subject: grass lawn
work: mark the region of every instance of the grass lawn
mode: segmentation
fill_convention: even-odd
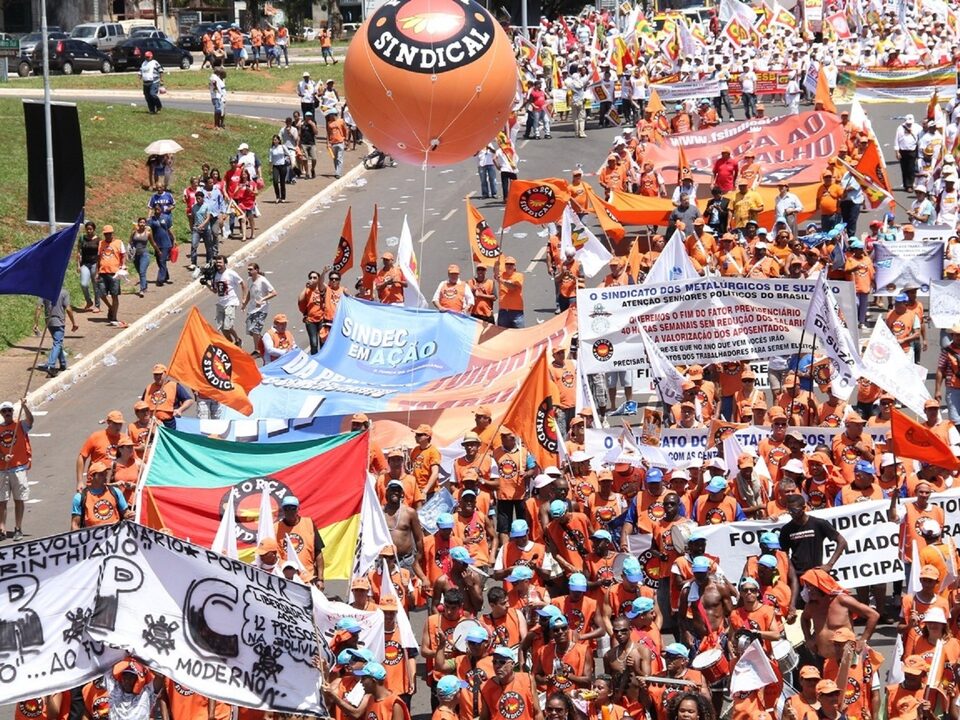
[[[112,105],[82,102],[78,108],[83,141],[86,183],[86,218],[95,222],[99,228],[106,224],[114,225],[117,237],[126,242],[138,216],[146,216],[146,206],[151,193],[146,189],[145,147],[154,140],[168,138],[176,140],[185,149],[175,156],[175,173],[171,189],[178,203],[174,216],[174,230],[178,241],[189,243],[188,227],[182,204],[182,193],[192,174],[199,174],[201,164],[207,162],[225,172],[239,143],[246,141],[257,154],[264,158],[276,126],[239,118],[229,118],[227,131],[214,131],[211,116],[169,109],[156,116],[147,115],[146,109],[119,102]],[[26,155],[23,113],[20,100],[0,98],[0,119],[7,138],[5,161],[0,167],[0,238],[0,257],[46,236],[46,226],[28,225],[25,221],[27,186]],[[0,295],[0,351],[32,332],[34,297]],[[73,306],[84,306],[75,263],[67,271],[67,285]],[[152,259],[148,276],[155,278],[156,266]],[[131,278],[137,278],[133,266],[129,268]]]
[[[314,79],[334,79],[340,92],[343,88],[343,61],[336,64],[310,63],[299,64],[267,70],[265,65],[258,71],[227,68],[227,91],[249,92],[268,94],[295,95],[297,84],[305,71],[310,73]],[[104,74],[86,73],[71,76],[51,75],[51,87],[55,89],[126,89],[140,91],[142,87],[137,74],[130,72]],[[164,83],[170,93],[179,90],[207,90],[210,74],[208,70],[197,71],[189,70],[169,72],[165,74]],[[11,83],[12,87],[42,88],[42,77],[32,77]]]

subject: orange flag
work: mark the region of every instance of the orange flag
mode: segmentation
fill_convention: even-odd
[[[467,197],[466,201],[467,209],[467,227],[468,243],[471,248],[474,262],[489,267],[493,267],[501,255],[501,250],[499,240],[480,213]]]
[[[253,357],[218,333],[202,316],[197,308],[192,307],[168,367],[168,374],[199,394],[224,404],[246,415],[252,414],[253,409],[247,394],[262,381],[261,373]]]
[[[960,470],[960,463],[948,445],[930,429],[913,420],[897,409],[893,409],[891,419],[891,450],[893,454],[902,457],[922,461],[947,470]]]
[[[639,246],[639,238],[635,237],[631,242],[627,260],[627,272],[634,283],[638,282],[642,259],[642,255]]]
[[[649,99],[645,107],[645,112],[649,112],[655,115],[659,113],[665,112],[665,107],[656,89],[651,87]]]
[[[541,468],[557,464],[558,445],[562,440],[559,435],[555,413],[558,400],[558,392],[549,374],[546,349],[532,367],[526,379],[516,395],[502,421],[501,428],[507,427],[521,439],[528,452],[532,454]]]
[[[361,272],[362,270],[362,282],[363,286],[368,293],[372,293],[374,288],[374,282],[377,274],[378,252],[377,248],[378,226],[378,209],[375,204],[372,222],[370,230],[362,259]]]
[[[692,169],[687,159],[683,145],[678,145],[678,170],[677,185],[680,185],[683,179],[692,177]]]
[[[607,237],[616,242],[621,241],[625,235],[625,231],[622,225],[616,216],[614,212],[613,206],[608,203],[595,192],[591,186],[586,185],[586,190],[592,211],[596,214],[600,225]]]
[[[815,103],[822,103],[824,110],[836,114],[837,110],[831,96],[826,77],[823,67],[821,66],[818,71],[816,91],[814,101]]]
[[[719,445],[728,437],[739,430],[749,427],[749,424],[734,423],[716,419],[712,419],[709,428],[706,449],[710,449]]]
[[[570,199],[570,194],[564,187],[557,183],[545,180],[515,180],[510,183],[510,188],[503,220],[503,227],[507,228],[520,222],[528,222],[538,225],[542,225],[552,222],[559,222],[566,206]]]
[[[338,243],[336,255],[331,266],[332,271],[342,274],[353,267],[353,259],[354,251],[352,231],[352,207],[349,208],[345,218],[342,230]]]

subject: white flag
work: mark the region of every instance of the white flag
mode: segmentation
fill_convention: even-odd
[[[778,681],[778,678],[759,640],[754,639],[741,655],[732,671],[730,682],[730,690],[731,694],[742,692],[747,693],[763,688]]]
[[[227,557],[235,560],[239,559],[236,534],[236,527],[235,508],[233,494],[231,491],[228,497],[228,501],[215,537],[211,546],[211,550]]]
[[[562,259],[572,252],[581,265],[585,276],[592,278],[606,267],[612,256],[599,239],[587,228],[583,224],[575,212],[568,205],[564,211],[561,223],[561,233],[560,254]]]
[[[302,572],[306,569],[300,559],[295,546],[292,541],[291,534],[287,533],[285,537],[285,546],[284,551],[286,558],[286,562],[290,562],[294,563],[298,574]]]
[[[584,372],[582,363],[577,362],[577,379],[576,390],[575,409],[578,414],[587,408],[593,413],[594,427],[601,428],[600,416],[597,408],[595,399],[591,390],[588,375]]]
[[[739,473],[740,468],[738,463],[739,457],[745,453],[744,449],[734,433],[731,433],[722,440],[723,454],[723,459],[727,467],[727,472],[726,477],[731,478],[736,477]]]
[[[860,102],[854,97],[851,105],[850,112],[849,122],[852,127],[866,133],[870,138],[875,138],[871,122]]]
[[[381,583],[380,594],[381,600],[385,597],[396,597],[398,608],[396,622],[400,632],[401,643],[404,648],[414,650],[416,654],[419,654],[420,647],[417,641],[407,614],[393,584],[386,559],[383,559],[381,569]],[[409,594],[413,589],[409,587],[404,590]]]
[[[698,279],[700,276],[687,253],[683,243],[683,233],[675,229],[663,250],[654,263],[643,283],[647,284],[671,282],[679,280]]]
[[[260,506],[258,520],[258,525],[257,540],[258,546],[264,539],[276,539],[273,515],[273,507],[269,491],[265,488],[261,493]]]
[[[877,322],[863,355],[863,376],[893,396],[904,405],[920,415],[924,415],[924,403],[931,397],[925,383],[926,369],[923,369],[923,380],[917,373],[912,352],[906,354],[883,319]]]
[[[352,575],[356,577],[365,576],[372,568],[378,559],[382,548],[393,543],[392,537],[385,516],[377,498],[375,480],[368,472],[361,507],[360,530],[357,541],[358,547],[355,554],[356,560]]]
[[[638,324],[637,328],[647,356],[653,384],[662,402],[668,405],[676,404],[682,400],[684,377],[667,359],[649,337],[642,326]]]
[[[849,330],[840,316],[837,302],[826,281],[826,272],[821,272],[814,289],[805,322],[804,332],[812,334],[819,341],[817,348],[830,360],[836,375],[832,382],[832,393],[844,399],[848,399],[856,384],[856,380],[863,375],[863,365],[855,342]]]
[[[414,251],[411,233],[405,215],[402,228],[397,251],[397,264],[407,283],[407,287],[404,290],[404,306],[414,308],[425,308],[430,307],[422,293],[419,286],[417,258]]]
[[[735,17],[742,23],[749,27],[753,27],[757,16],[749,5],[739,0],[720,0],[719,17],[721,23],[725,23]]]

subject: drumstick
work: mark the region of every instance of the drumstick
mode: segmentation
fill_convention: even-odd
[[[677,679],[659,676],[641,676],[639,679],[648,683],[659,684],[669,684],[694,687],[699,687],[699,684],[693,681],[682,679]]]
[[[476,567],[471,565],[466,566],[471,570],[475,572],[488,579],[491,577],[490,575]]]

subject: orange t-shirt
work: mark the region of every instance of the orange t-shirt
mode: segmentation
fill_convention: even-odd
[[[0,425],[0,456],[11,454],[12,458],[9,462],[0,458],[0,469],[11,469],[31,465],[32,451],[27,428],[19,420]]]
[[[412,473],[417,483],[418,488],[423,491],[429,480],[434,465],[439,466],[441,462],[441,457],[439,452],[435,446],[431,445],[422,450],[419,446],[413,448],[410,452],[412,464]]]
[[[501,275],[501,282],[498,283],[499,289],[498,299],[500,308],[504,310],[523,311],[524,307],[523,302],[523,291],[524,275],[519,272],[515,271],[509,274],[505,273]],[[504,284],[504,280],[510,281],[510,285]]]
[[[842,196],[842,192],[837,184],[833,183],[828,188],[822,185],[817,189],[817,201],[820,212],[824,215],[829,215],[836,214],[839,210],[839,202]]]
[[[84,458],[89,458],[91,464],[98,462],[112,463],[117,458],[117,444],[121,438],[120,434],[112,435],[106,430],[100,430],[94,432],[88,437],[80,451],[80,455]]]
[[[851,255],[847,257],[844,271],[848,279],[854,283],[855,291],[860,294],[870,294],[872,287],[872,283],[875,273],[873,264],[869,257],[865,256],[859,259]]]
[[[124,244],[119,240],[115,238],[111,241],[101,240],[98,249],[98,272],[102,274],[115,274],[123,265],[125,257]]]
[[[480,297],[480,293],[486,295],[493,296],[493,280],[487,279],[481,282],[475,278],[471,278],[468,283],[474,296],[475,302],[472,312],[473,315],[485,317],[493,315],[493,300]]]

